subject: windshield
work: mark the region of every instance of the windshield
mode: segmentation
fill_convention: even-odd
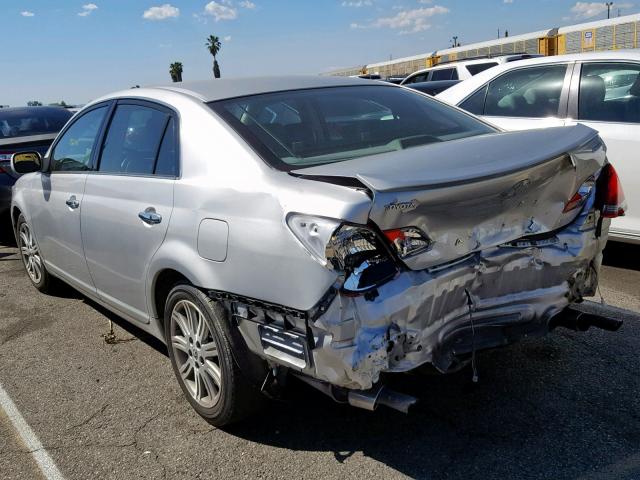
[[[50,134],[59,132],[73,114],[65,109],[59,108],[37,107],[23,108],[0,111],[0,138],[6,138],[21,137],[45,134]]]
[[[273,166],[284,171],[410,148],[431,143],[440,142],[494,132],[495,130],[471,116],[422,95],[403,88],[388,86],[354,86],[299,90],[250,96],[215,102],[209,105],[220,115]]]

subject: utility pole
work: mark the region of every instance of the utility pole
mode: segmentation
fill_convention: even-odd
[[[611,7],[613,4],[613,2],[605,2],[605,4],[607,7],[607,19],[610,19],[610,13]]]

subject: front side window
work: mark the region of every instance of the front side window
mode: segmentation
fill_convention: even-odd
[[[209,103],[211,107],[219,114],[272,165],[283,170],[289,170],[411,148],[416,146],[440,142],[494,132],[492,128],[474,118],[436,101],[406,89],[389,86],[353,86],[302,90],[257,95]],[[282,115],[273,115],[278,108]]]
[[[102,172],[132,174],[153,174],[157,157],[162,139],[170,116],[162,111],[139,105],[122,104],[117,106],[108,130],[103,147],[98,170]]]
[[[488,89],[484,106],[484,116],[543,118],[557,116],[566,70],[566,65],[547,65],[545,66],[533,67],[513,70],[506,73],[489,83]]]
[[[423,73],[417,74],[410,77],[402,84],[407,84],[423,82],[426,81],[428,76],[429,72],[425,72]]]
[[[106,105],[94,109],[84,114],[76,120],[73,123],[65,132],[57,143],[51,156],[51,171],[86,171],[92,168],[91,161],[97,135],[101,127],[108,109]]]
[[[579,92],[578,119],[583,120],[589,120],[628,123],[640,123],[640,64],[626,63],[587,63],[582,66]]]
[[[467,111],[476,115],[483,115],[484,111],[485,101],[487,90],[488,85],[484,85],[483,87],[475,92],[461,103],[459,107]]]

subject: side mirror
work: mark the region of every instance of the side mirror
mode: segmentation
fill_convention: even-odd
[[[18,175],[40,171],[42,168],[42,157],[38,152],[32,151],[34,152],[24,152],[14,153],[11,157],[11,168],[14,173]]]

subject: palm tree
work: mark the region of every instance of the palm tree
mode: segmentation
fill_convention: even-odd
[[[207,40],[206,44],[205,44],[214,59],[214,63],[213,68],[214,78],[220,78],[221,74],[220,73],[220,68],[216,58],[216,55],[219,53],[222,46],[219,37],[214,35],[210,35]]]
[[[175,62],[170,65],[170,69],[169,72],[171,76],[173,82],[182,82],[182,78],[183,66],[181,62]]]

